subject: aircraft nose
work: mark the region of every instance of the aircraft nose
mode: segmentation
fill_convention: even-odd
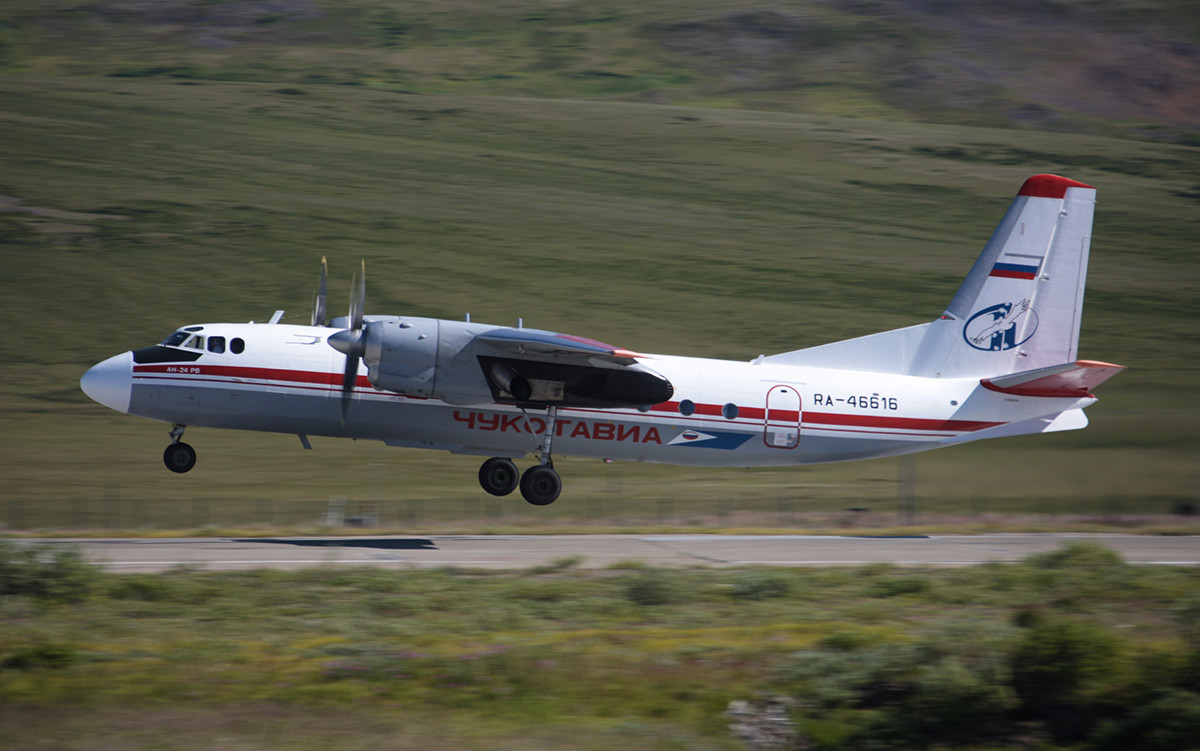
[[[103,405],[120,412],[128,412],[131,400],[132,352],[128,351],[109,358],[95,365],[85,372],[81,378],[80,385],[85,394],[93,400]]]

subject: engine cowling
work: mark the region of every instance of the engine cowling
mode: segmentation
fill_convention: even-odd
[[[363,359],[368,367],[368,378],[376,388],[418,397],[433,397],[435,392],[439,346],[439,321],[432,319],[406,318],[371,321],[367,327],[366,344]]]
[[[580,357],[539,359],[504,351],[476,338],[482,333],[496,330],[492,325],[423,318],[374,317],[366,322],[364,356],[370,382],[377,388],[413,397],[434,398],[456,405],[488,404],[498,402],[529,406],[624,407],[656,404],[670,399],[674,389],[666,378],[639,364],[619,364]]]

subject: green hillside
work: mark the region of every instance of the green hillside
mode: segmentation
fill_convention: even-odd
[[[303,453],[294,437],[191,431],[202,464],[182,479],[161,469],[164,426],[107,412],[77,391],[80,372],[109,354],[158,340],[178,324],[222,320],[263,320],[282,307],[291,321],[307,321],[320,256],[330,258],[334,309],[360,257],[368,267],[369,311],[516,322],[595,337],[641,350],[745,359],[928,320],[941,311],[1023,179],[1037,172],[1062,173],[1100,188],[1080,355],[1131,366],[1103,388],[1086,431],[951,449],[917,458],[915,488],[922,513],[987,521],[988,512],[1073,513],[1104,521],[1193,510],[1197,500],[1196,290],[1200,150],[1187,145],[1187,128],[1156,121],[1175,141],[1130,134],[1127,120],[1078,121],[1091,135],[961,124],[975,115],[883,111],[886,90],[863,86],[827,107],[796,98],[776,112],[718,92],[718,76],[684,64],[649,32],[724,11],[658,5],[578,12],[511,3],[494,18],[475,6],[416,5],[402,18],[380,6],[271,3],[105,3],[73,6],[17,2],[0,9],[6,68],[0,79],[0,267],[4,282],[0,437],[3,523],[13,527],[310,524],[334,494],[379,504],[389,525],[643,523],[769,526],[845,524],[848,508],[870,508],[889,524],[912,486],[895,460],[758,473],[566,462],[564,501],[535,515],[519,501],[485,500],[473,481],[477,460],[328,440]],[[471,59],[479,70],[528,70],[534,30],[593,25],[612,29],[613,38],[586,34],[539,78],[498,78],[494,87],[452,72]],[[568,72],[608,65],[581,50],[672,79],[665,101],[724,103],[720,108],[651,103],[641,88],[606,93]],[[416,81],[387,76],[383,61],[412,58],[430,66]],[[849,11],[815,4],[795,7],[816,18],[837,19]],[[1106,10],[1079,6],[1112,34],[1120,30]],[[859,100],[878,118],[830,116]],[[384,17],[395,17],[393,42],[381,37]],[[1167,18],[1164,4],[1137,23]]]
[[[11,0],[0,11],[0,64],[18,73],[360,85],[423,93],[617,100],[1066,131],[1132,134],[1194,142],[1200,116],[1200,15],[1188,0],[1059,0],[1031,2],[888,0],[693,3],[669,0],[633,4],[619,0],[490,3],[468,0],[397,2],[134,0],[102,2]]]

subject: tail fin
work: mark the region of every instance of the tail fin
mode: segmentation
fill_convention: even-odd
[[[769,357],[763,361],[786,364],[868,370],[933,377],[995,376],[1073,362],[1076,357],[1096,190],[1092,186],[1054,175],[1038,175],[1027,179],[944,314],[933,322]]]
[[[1027,179],[942,317],[928,329],[912,362],[912,374],[943,377],[1006,374],[1070,362],[1076,359],[1096,190],[1089,185],[1053,175],[1040,175]]]

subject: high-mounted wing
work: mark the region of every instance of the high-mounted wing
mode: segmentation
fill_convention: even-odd
[[[478,335],[477,340],[488,343],[495,348],[519,356],[532,355],[567,360],[578,360],[582,358],[595,358],[621,365],[634,364],[639,354],[591,339],[535,329],[517,328],[498,328]]]
[[[597,407],[648,406],[668,401],[674,393],[674,388],[667,379],[638,362],[636,353],[587,338],[534,329],[518,328],[497,328],[480,333],[474,340],[487,348],[476,355],[496,401],[532,406]]]

